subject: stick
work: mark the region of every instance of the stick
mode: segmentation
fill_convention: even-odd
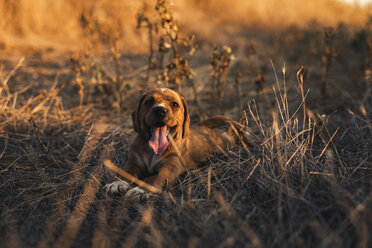
[[[152,193],[157,193],[155,194],[161,193],[161,190],[153,186],[148,184],[141,180],[137,178],[125,171],[121,169],[114,164],[109,160],[105,160],[104,163],[105,166],[111,170],[117,173],[124,178],[151,192]]]

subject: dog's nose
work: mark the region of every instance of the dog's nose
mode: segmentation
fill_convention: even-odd
[[[167,112],[167,109],[166,108],[161,106],[156,106],[158,107],[154,107],[153,110],[154,113],[159,116],[162,117],[166,116]]]

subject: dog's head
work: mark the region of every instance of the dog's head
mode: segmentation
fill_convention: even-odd
[[[179,140],[184,138],[188,135],[189,131],[190,120],[186,102],[182,96],[173,90],[165,88],[161,88],[147,92],[141,98],[136,108],[132,114],[133,126],[135,131],[137,132],[148,141],[149,145],[153,150],[155,154],[160,155],[168,147],[169,139],[171,138],[177,142]]]

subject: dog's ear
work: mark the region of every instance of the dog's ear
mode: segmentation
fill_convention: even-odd
[[[189,133],[190,123],[190,117],[189,117],[187,104],[184,98],[182,97],[181,96],[182,105],[183,103],[184,113],[184,118],[182,130],[182,138],[183,138],[187,137]]]
[[[142,132],[141,131],[141,127],[140,112],[142,104],[144,100],[147,95],[148,94],[144,94],[141,98],[137,106],[133,112],[132,113],[132,121],[134,130],[138,133]]]

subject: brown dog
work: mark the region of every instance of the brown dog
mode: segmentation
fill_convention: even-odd
[[[131,146],[128,161],[123,170],[137,177],[144,178],[145,182],[159,189],[168,184],[173,185],[181,173],[192,168],[207,160],[212,154],[222,152],[226,149],[228,144],[234,144],[237,139],[237,124],[227,117],[223,116],[219,116],[206,120],[198,126],[190,130],[190,121],[187,104],[183,97],[171,89],[162,88],[150,91],[142,96],[135,110],[132,114],[133,126],[137,134]],[[137,186],[129,190],[130,184],[125,181],[117,181],[105,186],[106,191],[114,193],[125,192],[127,191],[126,196],[140,198],[147,192]]]

